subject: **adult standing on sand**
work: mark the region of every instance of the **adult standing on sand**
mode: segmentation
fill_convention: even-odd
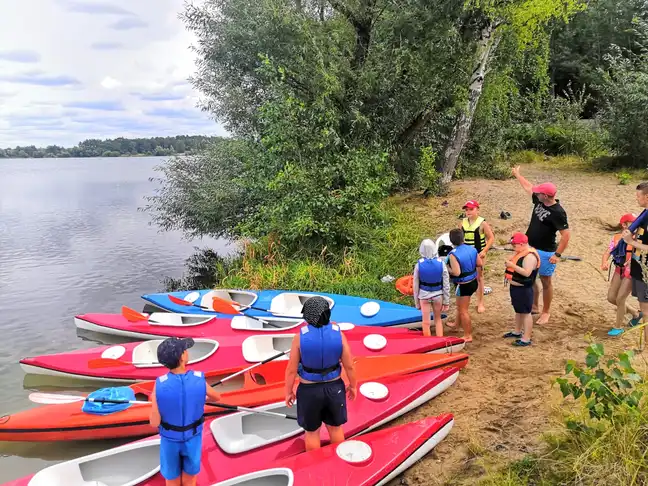
[[[541,289],[543,296],[543,308],[540,316],[536,323],[540,325],[548,323],[553,294],[553,285],[552,278],[557,263],[567,247],[570,237],[567,215],[556,196],[557,189],[555,185],[549,182],[534,186],[520,174],[520,166],[512,168],[512,174],[519,182],[523,188],[532,198],[534,206],[526,234],[528,238],[528,244],[538,252],[541,260],[541,265],[539,270],[540,282],[536,281],[534,285],[534,300],[532,314],[539,314],[539,297]],[[556,232],[561,234],[560,243],[556,243]]]

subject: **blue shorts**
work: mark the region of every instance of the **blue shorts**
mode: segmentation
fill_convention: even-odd
[[[298,425],[306,431],[313,432],[319,429],[322,423],[331,426],[342,426],[347,420],[346,392],[345,385],[342,379],[338,379],[334,381],[318,383],[299,383],[296,393],[296,397]]]
[[[549,263],[549,259],[556,253],[554,252],[548,252],[540,250],[537,250],[540,257],[541,263],[538,273],[538,275],[543,276],[553,276],[556,266],[556,264]]]
[[[163,477],[167,480],[173,480],[179,477],[183,472],[189,475],[196,475],[200,472],[202,445],[202,432],[186,441],[174,441],[161,437],[160,450],[160,461],[161,467],[160,471]]]

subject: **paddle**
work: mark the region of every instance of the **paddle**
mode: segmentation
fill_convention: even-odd
[[[211,385],[213,388],[239,375],[249,371],[259,366],[274,360],[284,355],[288,354],[291,350],[287,350],[264,360],[240,371],[226,377]]]
[[[237,304],[233,301],[229,301],[218,297],[213,297],[212,306],[215,312],[232,315],[238,315],[240,314],[245,315],[240,311],[234,308],[232,304]],[[259,318],[258,317],[246,315],[245,317],[249,317],[263,323],[267,324],[272,327],[281,328],[281,326]],[[253,307],[250,308],[260,310],[266,310]]]
[[[145,321],[159,324],[159,322],[154,320],[149,319],[149,317],[126,306],[122,306],[122,315],[130,322],[134,322]]]
[[[254,413],[276,417],[286,418],[287,419],[298,420],[296,416],[288,415],[275,412],[271,412],[253,409],[239,406],[235,406],[219,403],[208,403],[208,405],[214,406],[226,409],[237,411],[242,411]]]
[[[95,399],[82,396],[72,395],[51,394],[47,393],[34,392],[29,395],[29,399],[34,403],[43,404],[66,404],[84,401],[99,403],[128,404],[149,404],[152,403],[148,401],[128,400],[117,400],[97,398]],[[297,420],[297,417],[279,413],[257,410],[244,407],[235,406],[219,403],[206,403],[209,405],[225,409],[237,411],[243,411],[283,418]]]
[[[187,301],[183,299],[181,299],[172,295],[168,294],[168,297],[170,301],[178,305],[187,306],[194,306],[207,311],[211,311],[209,308],[204,306]]]
[[[133,400],[129,401],[123,400],[117,400],[98,398],[90,398],[83,396],[58,394],[54,394],[35,392],[29,395],[29,400],[35,403],[44,404],[61,404],[72,403],[82,401],[88,401],[98,403],[109,403],[122,404],[126,403],[133,404],[150,404],[150,401],[141,401]]]
[[[570,256],[562,255],[560,258],[564,260],[581,261],[583,261],[581,257],[574,256]],[[514,252],[515,250],[511,248],[497,247],[494,246],[490,249],[501,251],[505,251]]]

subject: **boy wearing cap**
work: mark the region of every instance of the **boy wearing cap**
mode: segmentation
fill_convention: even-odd
[[[188,349],[194,345],[194,339],[168,338],[159,345],[157,351],[158,361],[171,371],[156,379],[151,399],[152,405],[150,417],[151,425],[158,428],[161,437],[160,450],[161,475],[165,478],[167,486],[195,486],[201,463],[202,435],[206,397],[216,401],[220,399],[220,394],[208,385],[201,371],[187,371],[186,366],[189,360]]]
[[[486,254],[492,246],[494,242],[494,234],[489,224],[479,214],[480,204],[475,200],[468,200],[462,208],[465,211],[466,217],[462,219],[461,228],[464,234],[464,242],[468,245],[473,246],[477,251],[483,262],[485,262]],[[477,313],[482,313],[485,311],[484,300],[484,295],[485,291],[483,267],[478,267]]]
[[[539,307],[539,297],[541,289],[543,296],[543,310],[536,324],[545,324],[549,321],[553,292],[552,278],[556,265],[570,241],[570,231],[566,213],[559,201],[555,196],[557,191],[555,185],[549,182],[534,186],[520,174],[520,167],[518,166],[512,169],[512,173],[527,193],[532,196],[534,207],[526,234],[529,240],[529,245],[536,249],[542,262],[538,273],[540,277],[540,283],[536,280],[534,287],[534,301],[532,314],[537,314]],[[556,244],[556,231],[561,234],[560,242]]]
[[[330,322],[330,309],[328,301],[321,297],[317,296],[308,299],[303,306],[302,313],[307,324],[303,326],[293,340],[285,377],[285,404],[290,407],[297,402],[297,422],[305,431],[305,450],[309,451],[320,447],[320,428],[323,422],[328,430],[331,443],[343,442],[345,438],[342,426],[347,420],[346,391],[351,401],[355,399],[357,385],[352,354],[346,338],[338,326]],[[345,384],[341,377],[343,366],[349,381],[349,387],[345,391]],[[293,390],[296,377],[300,376],[296,394]]]
[[[510,286],[510,295],[515,314],[515,330],[505,334],[504,338],[516,338],[512,345],[521,346],[529,346],[531,342],[532,329],[533,325],[532,310],[534,295],[533,289],[538,271],[541,265],[541,260],[537,251],[528,244],[528,238],[525,234],[517,232],[512,237],[510,242],[514,248],[515,253],[510,259],[506,261],[505,280]]]

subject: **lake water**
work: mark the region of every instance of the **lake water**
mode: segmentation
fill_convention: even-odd
[[[76,331],[73,315],[88,312],[119,313],[123,304],[141,311],[144,302],[139,295],[163,290],[162,281],[165,276],[181,277],[185,259],[194,252],[194,247],[211,247],[223,254],[235,250],[224,241],[207,239],[189,242],[178,233],[161,231],[149,225],[150,215],[137,209],[145,205],[144,196],[153,194],[156,184],[148,181],[149,177],[159,175],[152,169],[163,162],[164,158],[41,159],[0,160],[0,331],[2,338],[0,349],[0,416],[36,406],[26,398],[33,390],[50,391],[84,390],[53,379],[25,376],[18,363],[22,357],[91,347],[115,341],[109,337]],[[35,472],[53,463],[90,453],[128,441],[105,441],[94,443],[0,443],[0,483]],[[85,389],[86,392],[105,385],[100,384]]]

